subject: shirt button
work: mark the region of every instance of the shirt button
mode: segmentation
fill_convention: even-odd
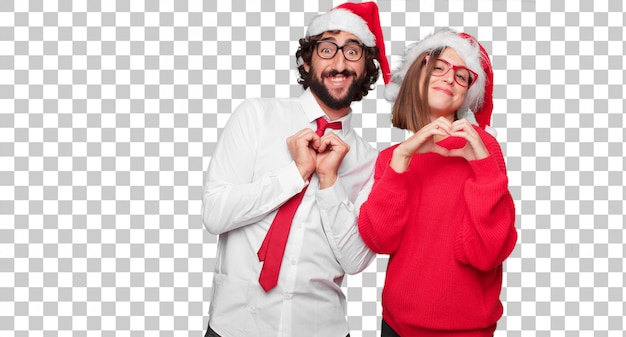
[[[287,300],[291,300],[293,296],[291,293],[285,293],[284,295],[284,299]]]
[[[291,265],[294,265],[294,267],[297,263],[296,259],[291,259]]]

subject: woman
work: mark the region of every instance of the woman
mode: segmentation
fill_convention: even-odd
[[[403,65],[394,73],[385,93],[387,99],[393,101],[392,122],[394,126],[414,132],[407,140],[382,151],[377,160],[374,185],[368,199],[362,206],[359,218],[359,231],[366,244],[377,253],[390,255],[382,298],[383,316],[381,336],[492,336],[503,310],[499,297],[502,283],[502,264],[514,248],[517,239],[514,204],[508,188],[508,180],[502,151],[495,138],[488,131],[492,108],[493,75],[488,55],[483,48],[472,36],[442,28],[408,49]]]

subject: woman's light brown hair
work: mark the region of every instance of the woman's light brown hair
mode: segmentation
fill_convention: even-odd
[[[426,56],[429,56],[431,60],[436,60],[442,52],[444,48],[440,48],[433,50],[429,50],[419,55],[410,67],[402,81],[398,94],[393,106],[391,124],[398,128],[415,132],[419,130],[430,122],[428,103],[428,92],[427,88],[430,81],[430,76],[434,62],[426,62]],[[420,91],[420,87],[426,89]]]

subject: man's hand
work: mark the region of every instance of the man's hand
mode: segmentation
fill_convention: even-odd
[[[319,178],[320,190],[331,186],[336,182],[339,167],[350,148],[350,146],[334,133],[330,132],[319,139],[319,142],[313,142],[313,148],[317,151],[316,166],[316,172]]]
[[[287,138],[286,142],[291,156],[304,180],[308,180],[316,168],[317,152],[313,145],[320,142],[320,138],[311,128],[306,128]]]

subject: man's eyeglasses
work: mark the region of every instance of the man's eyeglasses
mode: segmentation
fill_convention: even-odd
[[[338,50],[342,50],[342,52],[346,60],[351,61],[357,61],[361,59],[364,53],[364,49],[363,45],[356,43],[348,43],[340,47],[336,43],[329,41],[317,41],[317,55],[321,58],[326,59],[330,59],[334,58]]]
[[[445,60],[441,59],[436,59],[431,75],[439,77],[446,75],[450,69],[454,69],[454,79],[456,83],[463,87],[468,88],[472,86],[475,82],[478,77],[477,73],[464,66],[457,66],[452,64]],[[428,55],[426,59],[427,63],[430,58]]]

